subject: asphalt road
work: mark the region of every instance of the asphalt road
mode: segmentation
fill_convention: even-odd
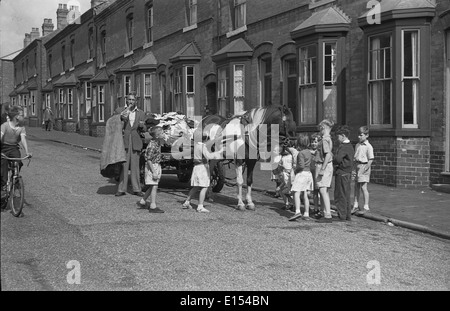
[[[158,197],[159,207],[165,210],[165,214],[151,214],[137,207],[137,197],[129,194],[122,197],[115,197],[116,185],[99,174],[99,153],[40,140],[31,140],[29,144],[34,156],[29,167],[23,169],[26,191],[25,217],[16,218],[7,212],[1,213],[1,290],[139,290],[258,291],[337,290],[450,290],[450,245],[448,241],[400,228],[359,218],[349,223],[321,224],[309,221],[288,222],[292,213],[281,210],[282,202],[258,192],[254,193],[257,212],[241,212],[232,208],[236,204],[235,189],[227,187],[215,197],[215,202],[205,205],[212,213],[206,214],[180,209],[189,187],[176,181],[176,176],[163,176]],[[367,284],[377,272],[379,262],[380,284]],[[66,264],[71,261],[78,261],[80,270]],[[71,282],[73,276],[79,276],[79,284]],[[268,180],[268,188],[274,186]]]

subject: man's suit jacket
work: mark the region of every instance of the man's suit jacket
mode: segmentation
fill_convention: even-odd
[[[146,122],[145,121],[146,117],[144,112],[138,109],[136,111],[135,120],[132,127],[128,119],[124,120],[124,143],[125,149],[128,149],[130,140],[131,138],[132,150],[137,151],[142,151],[143,145],[142,138],[138,132],[138,128],[140,121]],[[145,133],[146,129],[145,123],[142,129]]]

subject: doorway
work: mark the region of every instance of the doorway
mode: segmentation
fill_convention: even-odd
[[[205,113],[208,114],[217,114],[218,111],[217,106],[217,86],[215,82],[212,82],[206,85],[206,109]]]
[[[450,173],[450,115],[450,29],[446,31],[446,74],[446,88],[445,92],[446,96],[446,132],[445,137],[446,135],[445,160],[445,171]]]

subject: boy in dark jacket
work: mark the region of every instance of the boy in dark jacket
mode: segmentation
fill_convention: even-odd
[[[353,161],[354,149],[348,138],[350,133],[348,126],[340,126],[336,132],[340,144],[334,157],[333,160],[335,175],[335,190],[334,195],[335,203],[340,220],[344,220],[351,221],[351,204],[350,200],[351,184],[351,176],[353,165]]]

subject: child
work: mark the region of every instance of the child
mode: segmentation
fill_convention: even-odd
[[[364,199],[364,211],[369,211],[369,194],[367,186],[370,179],[371,167],[374,157],[373,149],[372,145],[368,141],[369,134],[369,130],[367,126],[363,126],[359,128],[359,143],[356,145],[354,157],[354,161],[356,165],[355,195],[353,208],[352,210],[352,214],[359,210],[359,202],[360,192],[362,188]]]
[[[341,126],[336,132],[340,144],[337,149],[336,154],[333,159],[335,170],[335,186],[334,197],[339,219],[350,221],[351,219],[351,205],[350,201],[351,183],[351,178],[353,163],[354,149],[348,138],[350,133],[349,127]]]
[[[291,208],[291,203],[292,198],[290,196],[292,181],[294,176],[293,169],[297,155],[297,150],[289,146],[290,142],[287,138],[283,143],[281,154],[281,159],[279,165],[283,168],[279,175],[279,179],[280,185],[279,187],[280,191],[279,191],[285,205],[285,209],[288,210]]]
[[[25,127],[23,126],[24,118],[23,109],[18,106],[12,106],[7,113],[8,119],[1,126],[1,152],[8,157],[15,158],[21,158],[19,143],[21,143],[27,156],[31,156],[28,150]],[[7,190],[6,188],[8,176],[8,160],[1,158],[1,197],[4,198],[7,194]]]
[[[309,205],[308,192],[313,190],[313,179],[312,175],[310,171],[310,165],[312,156],[310,150],[308,149],[309,145],[309,138],[307,134],[301,133],[297,140],[297,147],[299,151],[297,155],[297,160],[295,172],[295,178],[291,189],[294,193],[295,207],[295,215],[288,219],[290,221],[294,220],[302,216],[300,208],[301,203],[300,198],[301,193],[303,192],[304,201],[305,207],[305,211],[303,215],[303,219],[308,220],[309,218]]]
[[[277,198],[281,197],[280,196],[279,189],[280,191],[280,181],[279,176],[273,173],[273,170],[271,173],[271,181],[274,181],[276,184],[276,188],[274,197]],[[277,163],[277,166],[281,159],[280,150],[280,146],[278,145],[276,145],[273,150],[273,154],[272,155],[273,159],[273,163]]]
[[[314,213],[314,217],[320,214],[321,210],[319,204],[319,189],[316,184],[315,175],[315,154],[316,156],[318,146],[321,139],[321,137],[319,133],[314,133],[311,135],[310,144],[310,149],[311,155],[312,155],[310,168],[313,179],[313,189],[314,187],[313,193]]]
[[[193,208],[190,203],[192,197],[200,189],[199,199],[199,203],[197,207],[197,212],[209,213],[209,211],[203,206],[207,190],[210,185],[210,175],[209,160],[214,159],[220,159],[220,154],[214,154],[208,151],[208,147],[205,142],[209,139],[209,135],[205,132],[201,130],[197,130],[194,133],[195,137],[194,144],[194,166],[191,177],[191,185],[192,187],[185,201],[182,205],[182,209],[191,209]],[[198,135],[202,135],[200,140]],[[207,143],[211,143],[214,141],[210,141]]]
[[[332,158],[333,160],[332,150],[333,146],[330,134],[332,128],[334,124],[332,121],[325,119],[319,123],[319,128],[322,135],[322,139],[319,143],[315,158],[316,166],[316,170],[315,174],[317,187],[319,188],[319,192],[321,196],[321,205],[324,211],[324,217],[319,219],[318,222],[323,223],[331,223],[332,221],[330,201],[328,189],[331,185],[333,172]]]
[[[164,213],[164,211],[156,207],[156,197],[158,184],[161,177],[162,172],[160,162],[162,161],[161,148],[159,141],[161,139],[163,132],[163,128],[156,126],[149,128],[149,134],[151,135],[151,139],[148,144],[145,153],[146,166],[145,167],[145,184],[150,186],[145,193],[142,199],[138,201],[138,205],[145,207],[147,204],[147,200],[150,195],[151,197],[151,201],[149,211],[151,213]]]

